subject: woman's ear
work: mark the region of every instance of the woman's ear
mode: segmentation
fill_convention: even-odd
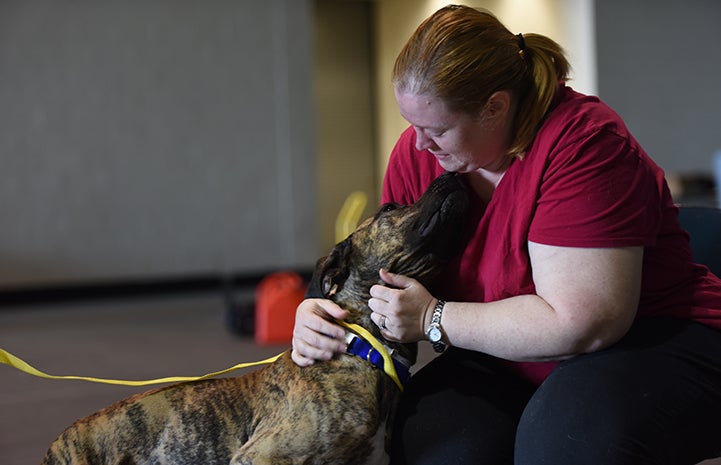
[[[509,113],[511,105],[511,94],[507,91],[496,91],[488,99],[482,111],[482,118],[489,120],[504,120]]]

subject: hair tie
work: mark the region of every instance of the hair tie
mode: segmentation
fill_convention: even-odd
[[[526,52],[525,54],[526,45],[525,40],[521,32],[515,36],[519,39],[518,40],[519,52],[518,53],[521,58],[521,59],[525,60],[525,58]]]

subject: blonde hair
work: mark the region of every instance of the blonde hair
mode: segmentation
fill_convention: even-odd
[[[400,91],[437,97],[444,101],[450,112],[462,112],[477,117],[490,96],[496,91],[509,91],[516,102],[516,109],[512,124],[512,138],[508,151],[508,155],[521,157],[531,144],[541,123],[547,114],[560,82],[567,79],[570,66],[560,45],[545,36],[537,34],[513,35],[492,13],[461,5],[450,5],[439,10],[420,24],[397,57],[392,74],[393,85]]]

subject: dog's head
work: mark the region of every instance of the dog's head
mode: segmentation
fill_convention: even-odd
[[[370,287],[380,282],[379,269],[384,268],[391,272],[408,276],[417,280],[427,288],[443,268],[463,247],[470,200],[461,178],[453,173],[445,173],[437,178],[417,202],[407,206],[392,204],[383,205],[374,216],[363,221],[348,238],[335,246],[328,256],[319,259],[306,296],[329,298],[351,312],[347,322],[360,324],[380,338],[380,333],[370,319],[370,310],[367,305]]]

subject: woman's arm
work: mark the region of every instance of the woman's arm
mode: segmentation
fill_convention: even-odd
[[[640,294],[643,247],[615,248],[576,248],[549,246],[531,242],[528,247],[537,294],[519,296],[488,303],[450,302],[446,304],[441,321],[449,345],[484,352],[501,358],[518,361],[537,361],[567,358],[574,355],[599,350],[616,342],[626,333],[635,318]],[[435,302],[424,288],[412,280],[398,275],[386,275],[386,282],[401,289],[377,286],[372,289],[371,307],[376,313],[373,320],[379,322],[381,313],[392,323],[384,334],[389,338],[410,342],[424,338],[423,330],[430,322],[430,314]]]

